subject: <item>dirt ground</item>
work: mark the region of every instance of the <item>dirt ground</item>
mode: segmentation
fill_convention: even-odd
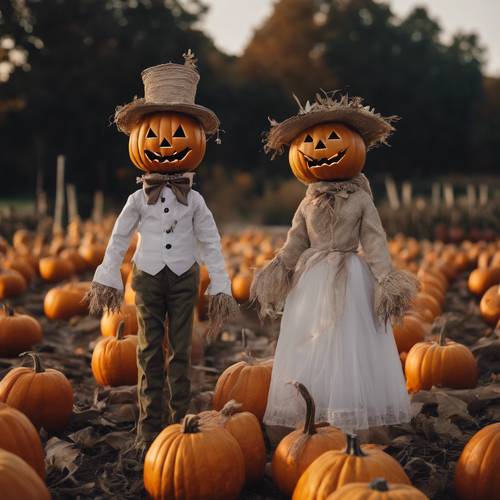
[[[41,322],[44,332],[43,342],[35,349],[42,354],[43,365],[64,371],[73,386],[75,399],[74,414],[68,429],[55,437],[41,433],[46,452],[47,482],[54,499],[131,499],[146,498],[142,483],[142,466],[127,451],[134,437],[134,427],[137,411],[135,387],[101,388],[96,385],[90,369],[91,353],[99,334],[99,319],[74,317],[69,321],[48,321],[43,314],[43,298],[49,286],[38,283],[27,293],[12,302],[17,309],[35,315]],[[400,461],[413,483],[432,499],[453,499],[452,481],[456,461],[464,445],[473,433],[488,424],[500,420],[500,335],[485,324],[480,317],[477,300],[467,292],[465,273],[455,281],[448,291],[444,310],[459,315],[463,322],[448,336],[468,345],[477,357],[480,369],[480,382],[475,390],[449,390],[436,388],[412,396],[412,423],[377,431],[371,440],[385,446],[385,450]],[[210,408],[215,381],[224,368],[240,359],[243,354],[240,331],[243,326],[249,330],[248,348],[255,357],[267,357],[272,355],[278,330],[278,324],[261,326],[252,310],[245,308],[244,324],[229,325],[218,340],[206,346],[203,361],[193,367],[193,389],[192,412]],[[283,498],[267,475],[257,487],[244,490],[240,498],[247,500],[279,499]],[[17,359],[0,359],[0,378],[12,367],[22,363]],[[268,432],[268,454],[272,455],[273,432]],[[196,326],[203,330],[204,324]]]

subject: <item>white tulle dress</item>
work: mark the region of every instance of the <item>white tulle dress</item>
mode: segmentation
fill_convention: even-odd
[[[371,228],[361,228],[368,222],[367,217],[358,224],[350,224],[348,230],[357,233],[367,255],[361,256],[354,250],[344,252],[320,250],[309,247],[302,255],[295,268],[302,268],[300,276],[286,297],[274,362],[272,377],[264,424],[296,427],[304,421],[305,404],[290,381],[298,381],[305,385],[313,397],[316,405],[316,420],[328,422],[349,432],[376,426],[410,421],[410,406],[401,365],[390,322],[380,320],[376,313],[376,286],[385,287],[390,275],[398,280],[398,271],[384,272],[376,245],[380,245],[380,241],[374,241]],[[291,258],[292,240],[298,237],[301,230],[298,226],[302,224],[307,232],[308,245],[316,246],[316,234],[324,223],[313,220],[321,205],[309,211],[302,206],[302,222],[297,220],[297,214],[280,259]],[[349,208],[346,197],[341,201],[337,197],[336,216],[340,207]],[[386,249],[385,234],[382,230],[383,244]],[[330,240],[327,233],[323,239]],[[377,213],[376,218],[381,229]]]

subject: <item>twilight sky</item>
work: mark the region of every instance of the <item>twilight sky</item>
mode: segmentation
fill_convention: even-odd
[[[460,30],[469,32],[474,31],[480,34],[480,40],[487,49],[486,73],[491,75],[500,76],[500,0],[388,0],[393,10],[397,15],[404,16],[415,6],[425,6],[433,18],[437,19],[447,35]],[[219,48],[231,54],[240,54],[251,37],[254,29],[259,26],[271,12],[275,0],[204,0],[210,7],[210,11],[203,23],[203,27],[212,37]]]

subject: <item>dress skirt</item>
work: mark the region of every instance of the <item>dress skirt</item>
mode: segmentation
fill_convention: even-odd
[[[305,385],[316,403],[316,421],[326,421],[348,432],[376,426],[410,421],[410,404],[398,353],[390,324],[383,324],[374,316],[373,305],[375,280],[364,260],[353,252],[344,257],[347,275],[345,294],[340,312],[335,318],[333,303],[335,282],[337,270],[329,259],[323,259],[304,272],[288,296],[285,304],[276,351],[264,424],[295,427],[301,424],[305,417],[305,404],[295,388],[289,382],[298,381]]]

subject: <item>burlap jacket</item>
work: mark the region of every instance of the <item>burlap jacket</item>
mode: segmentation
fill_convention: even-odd
[[[321,181],[309,185],[306,194],[296,212],[285,243],[273,261],[257,274],[252,285],[252,296],[260,303],[262,315],[271,315],[282,308],[287,295],[303,273],[321,259],[328,258],[337,268],[337,276],[335,281],[336,309],[341,307],[347,277],[345,271],[345,255],[351,252],[362,253],[376,281],[374,304],[375,312],[383,322],[391,316],[396,320],[400,318],[408,306],[411,298],[417,289],[416,279],[407,272],[394,269],[387,246],[386,234],[382,226],[378,212],[374,204],[368,181],[363,174],[348,181],[336,182]]]

